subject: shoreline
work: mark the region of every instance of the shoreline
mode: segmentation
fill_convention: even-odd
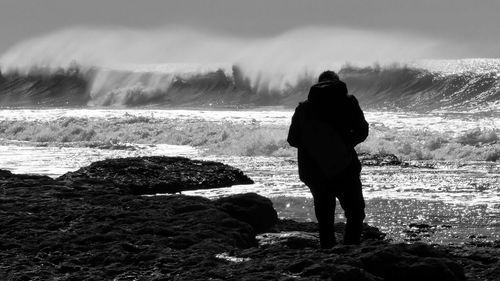
[[[279,220],[270,200],[255,194],[240,194],[212,200],[196,196],[177,195],[157,196],[141,196],[149,187],[131,189],[120,175],[144,175],[143,179],[150,178],[149,172],[155,169],[138,170],[137,160],[151,165],[150,157],[121,159],[121,169],[101,170],[107,165],[116,163],[114,159],[103,161],[93,169],[103,173],[93,176],[84,168],[79,174],[53,179],[44,176],[28,175],[16,175],[0,169],[0,224],[0,275],[6,280],[54,279],[63,280],[177,280],[253,280],[266,278],[272,280],[315,280],[323,278],[336,278],[342,280],[424,280],[496,280],[500,275],[500,244],[451,246],[433,245],[422,243],[392,243],[383,239],[384,234],[372,227],[365,225],[362,245],[348,246],[340,244],[329,250],[319,250],[315,223],[296,222],[289,220]],[[233,178],[239,171],[226,165],[215,173],[209,169],[192,169],[201,166],[195,161],[183,161],[183,169],[165,171],[176,181],[175,186],[180,187],[189,179],[199,184],[199,178],[206,178],[207,182],[237,184],[240,180]],[[160,161],[171,161],[179,158],[159,157]],[[335,228],[341,236],[342,223]]]

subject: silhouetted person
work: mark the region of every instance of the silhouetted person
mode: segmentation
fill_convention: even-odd
[[[332,248],[336,243],[334,232],[334,215],[336,203],[335,198],[338,198],[346,218],[346,227],[344,235],[344,244],[359,244],[361,235],[362,225],[365,215],[364,210],[365,206],[360,178],[361,165],[354,147],[366,139],[368,135],[368,125],[356,98],[348,93],[346,84],[340,80],[337,74],[332,71],[325,71],[319,76],[318,83],[311,87],[307,100],[299,104],[294,113],[287,140],[291,146],[298,148],[298,159],[299,177],[310,189],[314,199],[315,214],[318,221],[321,248]]]

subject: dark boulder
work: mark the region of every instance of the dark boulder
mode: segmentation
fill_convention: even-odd
[[[363,166],[397,166],[409,168],[433,169],[435,169],[435,164],[431,163],[423,162],[409,162],[401,161],[396,155],[387,153],[377,153],[373,154],[365,153],[359,153],[358,157]]]
[[[248,193],[244,194],[238,194],[218,199],[214,201],[221,209],[235,218],[250,224],[257,233],[268,231],[277,224],[278,220],[277,212],[273,207],[272,201],[269,199],[254,193]]]
[[[138,157],[111,159],[95,162],[88,166],[73,172],[66,173],[57,179],[62,181],[104,183],[117,187],[125,193],[142,194],[174,193],[186,190],[207,189],[225,187],[241,184],[252,184],[253,181],[236,168],[218,162],[206,161],[192,160],[182,157],[173,157],[152,156],[148,157]]]
[[[10,171],[6,170],[0,169],[0,177],[3,178],[9,177],[13,175],[12,174]]]
[[[381,277],[385,280],[413,280],[458,281],[465,280],[463,269],[460,265],[448,257],[442,252],[437,251],[432,246],[424,244],[411,245],[405,244],[387,244],[365,254],[361,256],[362,265],[368,272]]]
[[[362,165],[369,166],[397,166],[402,165],[402,161],[398,159],[396,155],[384,153],[375,154],[361,153],[358,156]]]
[[[490,245],[464,246],[433,246],[422,243],[406,244],[393,244],[384,239],[384,234],[374,227],[363,226],[363,242],[357,246],[339,244],[331,249],[318,250],[317,224],[312,222],[278,221],[270,200],[253,193],[236,195],[215,200],[200,197],[179,195],[157,196],[138,196],[130,193],[127,180],[138,174],[137,184],[155,180],[146,168],[143,175],[133,168],[136,161],[148,162],[148,158],[132,158],[123,163],[122,168],[131,171],[127,179],[127,171],[119,172],[116,165],[99,174],[99,164],[88,170],[91,178],[85,178],[85,173],[69,175],[58,180],[36,175],[17,175],[0,169],[0,275],[2,280],[132,280],[345,280],[465,280],[499,280],[500,249],[497,242]],[[178,168],[162,175],[167,179],[168,175],[176,180],[194,172]],[[340,237],[344,223],[336,223],[335,228]],[[427,224],[411,224],[413,228],[429,229]],[[148,163],[144,166],[160,170],[164,164],[155,166]],[[275,233],[263,233],[256,237],[254,233],[271,230]],[[122,163],[122,159],[103,163]],[[174,157],[174,163],[185,161]],[[200,173],[210,178],[210,173]],[[97,175],[112,177],[107,179]]]

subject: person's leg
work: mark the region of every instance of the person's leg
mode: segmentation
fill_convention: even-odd
[[[345,213],[346,221],[346,226],[344,236],[344,244],[360,244],[363,221],[365,217],[365,211],[364,213],[365,204],[362,192],[362,187],[359,172],[353,171],[343,175],[342,184],[336,195]]]
[[[319,230],[320,244],[321,248],[329,248],[333,247],[336,243],[334,228],[335,210],[335,197],[327,185],[323,185],[319,186],[311,186],[310,189],[313,196],[315,213],[318,222]]]

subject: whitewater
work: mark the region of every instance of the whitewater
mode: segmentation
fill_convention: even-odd
[[[34,173],[56,177],[102,159],[135,156],[166,155],[218,161],[240,168],[256,182],[252,185],[184,193],[212,198],[242,192],[255,192],[271,198],[280,217],[305,221],[315,221],[311,195],[297,176],[296,150],[287,144],[286,138],[294,107],[305,99],[319,72],[326,69],[334,69],[346,83],[350,93],[357,97],[370,125],[370,134],[367,140],[355,148],[359,154],[394,154],[408,165],[402,166],[364,166],[361,174],[367,209],[367,223],[380,228],[396,241],[414,240],[408,233],[410,223],[431,224],[432,235],[419,238],[434,243],[461,243],[500,240],[500,59],[424,59],[428,57],[443,57],[441,44],[424,38],[408,38],[403,34],[376,34],[351,30],[331,29],[297,30],[272,38],[246,40],[188,30],[164,31],[93,30],[81,28],[61,31],[20,43],[0,56],[0,168],[17,173]],[[341,209],[336,211],[336,219],[343,220]],[[311,47],[307,42],[323,42]]]

